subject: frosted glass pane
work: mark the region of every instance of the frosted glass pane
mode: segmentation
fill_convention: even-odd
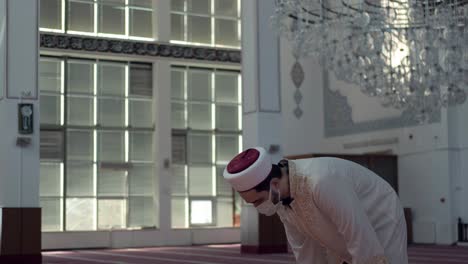
[[[40,162],[40,196],[61,196],[61,180],[60,163],[46,163]]]
[[[131,8],[129,11],[130,15],[130,35],[140,37],[153,38],[153,13],[151,10],[147,10],[135,9]]]
[[[216,101],[221,102],[240,103],[239,97],[238,88],[238,74],[232,73],[221,73],[217,72],[215,76],[215,87]]]
[[[171,191],[172,195],[182,195],[182,196],[187,194],[187,185],[185,171],[185,166],[180,166],[174,165],[173,167],[172,165],[171,185]]]
[[[232,136],[218,135],[220,136],[216,136],[216,156],[217,162],[228,162],[233,158],[239,153],[239,137],[236,135]]]
[[[98,200],[98,229],[121,229],[126,227],[126,200]]]
[[[78,93],[93,94],[94,88],[94,67],[92,62],[82,62],[70,61],[67,66],[68,67],[67,74],[68,82],[67,93]]]
[[[189,135],[189,150],[188,154],[189,162],[193,164],[194,163],[199,163],[212,164],[212,138],[210,134],[206,135]]]
[[[41,91],[61,92],[61,65],[60,61],[53,61],[41,59],[39,66],[39,86]],[[42,2],[41,5],[42,7]]]
[[[105,170],[101,169],[99,173],[98,178],[98,196],[125,196],[127,193],[126,189],[127,171],[111,170]]]
[[[185,117],[185,104],[183,103],[172,103],[171,108],[171,114],[172,124],[172,128],[182,128],[182,129],[186,127],[185,122],[186,124]]]
[[[99,154],[98,158],[100,161],[115,162],[124,162],[125,156],[125,145],[124,132],[114,131],[99,131]]]
[[[154,127],[153,114],[153,102],[150,100],[130,100],[129,102],[130,114],[129,112],[130,118],[129,123],[132,127],[145,128],[150,128]]]
[[[41,124],[60,125],[60,96],[41,95],[40,98],[40,120]]]
[[[187,160],[186,155],[187,157],[187,149],[186,136],[184,135],[173,134],[172,137],[172,163],[177,164],[186,164]]]
[[[61,199],[49,198],[41,198],[40,202],[41,210],[42,232],[51,231],[60,231],[62,227],[61,225],[62,211]]]
[[[125,101],[117,99],[98,99],[99,119],[99,124],[103,126],[114,127],[124,127],[125,123]]]
[[[188,110],[189,116],[189,126],[191,129],[210,130],[212,129],[211,106],[211,104],[201,104],[191,103]]]
[[[184,17],[183,15],[175,14],[171,14],[171,40],[173,40],[184,41],[185,39],[184,35],[185,31],[184,21]]]
[[[189,37],[188,41],[191,42],[198,43],[211,44],[211,21],[210,17],[205,17],[189,16],[188,19],[188,29]]]
[[[217,211],[216,209],[217,217],[217,226],[220,227],[232,227],[233,225],[233,213],[234,209],[233,200],[232,198],[218,198],[217,201]]]
[[[78,231],[95,230],[95,199],[71,198],[66,199],[66,230],[71,231]]]
[[[185,9],[184,10],[185,0],[171,0],[171,9],[172,11],[176,11],[183,12]]]
[[[211,71],[195,71],[191,70],[193,71],[189,71],[188,78],[188,100],[195,100],[210,101],[212,100],[211,93],[212,90],[211,85]]]
[[[66,173],[65,177],[66,185],[66,193],[68,197],[75,196],[93,196],[94,188],[93,165],[89,164],[80,164],[68,163],[66,166]]]
[[[217,195],[220,196],[232,196],[233,192],[233,190],[231,186],[224,178],[223,174],[225,167],[226,166],[218,166],[217,169],[217,183],[216,181],[217,187]]]
[[[177,99],[182,100],[184,99],[184,72],[182,71],[172,70],[171,73],[171,87],[172,85],[171,91],[171,95],[173,99]]]
[[[171,208],[171,214],[172,228],[188,228],[187,214],[188,210],[187,211],[188,206],[186,198],[173,197],[172,199]]]
[[[68,30],[76,31],[89,32],[94,32],[94,5],[91,0],[89,4],[83,1],[75,1],[69,0],[68,5]]]
[[[154,174],[154,170],[152,166],[137,165],[133,165],[133,166],[129,171],[129,189],[130,195],[141,195],[150,196],[154,195],[155,182],[154,181],[155,176]]]
[[[100,24],[99,31],[101,33],[116,34],[125,35],[125,0],[113,0],[111,5],[110,3],[106,4],[99,4],[99,10]]]
[[[130,77],[129,92],[130,96],[143,96],[147,98],[152,97],[153,93],[153,70],[151,64],[141,63],[130,63]]]
[[[155,208],[154,199],[151,197],[130,197],[129,202],[129,227],[156,227],[155,218],[156,220],[158,210],[159,209]]]
[[[236,17],[238,16],[238,4],[237,6],[238,1],[236,0],[215,0],[215,14],[219,16],[223,16]]]
[[[153,0],[129,0],[128,2],[130,7],[142,7],[152,9],[153,7]]]
[[[191,210],[190,223],[193,225],[205,225],[212,224],[213,222],[213,217],[212,219],[213,213],[213,208],[212,201],[206,200],[207,201],[198,200],[196,201],[191,201]]]
[[[125,65],[117,64],[101,64],[98,66],[99,82],[98,93],[101,95],[107,95],[124,96],[125,86]]]
[[[93,161],[93,135],[92,131],[82,131],[72,130],[67,132],[67,160],[74,160]]]
[[[40,5],[40,27],[42,28],[57,29],[61,29],[62,25],[62,21],[61,12],[62,1],[60,0],[41,0]]]
[[[239,115],[238,106],[222,106],[220,105],[216,107],[216,127],[221,130],[238,131],[239,129]]]
[[[213,195],[213,186],[212,167],[194,167],[192,165],[189,169],[189,192],[192,197],[197,195],[204,196],[209,196]]]
[[[216,19],[215,24],[215,43],[219,45],[232,46],[239,47],[240,45],[240,41],[238,33],[238,21],[234,20]]]
[[[41,161],[49,160],[60,161],[64,160],[64,135],[63,131],[43,130],[40,133],[40,157]]]
[[[130,161],[133,162],[137,161],[144,162],[154,162],[153,149],[153,140],[154,134],[150,132],[130,132]]]
[[[211,0],[188,0],[188,12],[201,14],[205,14],[207,15],[211,13]]]
[[[87,97],[77,97],[67,96],[67,118],[68,116],[67,122],[69,125],[84,126],[92,126],[94,123],[94,105],[93,98]]]

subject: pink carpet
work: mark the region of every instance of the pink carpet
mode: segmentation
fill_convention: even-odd
[[[124,264],[268,264],[294,264],[294,257],[290,254],[255,255],[239,254],[239,245],[223,245],[220,246],[169,247],[155,248],[133,249],[95,250],[60,251],[48,252],[43,252],[43,263],[50,264],[96,264],[101,263]],[[464,263],[468,264],[468,247],[430,246],[411,246],[409,249],[409,259],[411,264],[460,264]]]

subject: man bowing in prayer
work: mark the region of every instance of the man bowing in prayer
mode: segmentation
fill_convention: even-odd
[[[283,160],[273,165],[268,154],[262,147],[248,149],[231,160],[224,172],[224,177],[247,203],[253,204],[260,213],[270,216],[277,213],[284,225],[288,239],[298,264],[407,264],[407,246],[406,225],[402,207],[396,194],[390,185],[371,171],[353,162],[335,158],[316,158],[296,160]]]

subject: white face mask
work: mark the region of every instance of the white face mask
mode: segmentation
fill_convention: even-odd
[[[261,214],[263,214],[267,216],[271,216],[275,214],[281,204],[280,199],[280,193],[278,190],[277,194],[278,198],[277,201],[278,201],[275,205],[272,201],[272,189],[270,186],[269,199],[263,202],[263,203],[256,207],[257,211]]]

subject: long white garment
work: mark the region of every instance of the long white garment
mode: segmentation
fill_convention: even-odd
[[[285,226],[287,236],[296,257],[297,263],[304,264],[340,264],[344,261],[350,264],[407,264],[406,227],[403,210],[398,197],[389,184],[371,171],[353,162],[334,158],[315,158],[289,161],[290,184],[291,196],[294,200],[289,207],[281,208],[278,213]]]

